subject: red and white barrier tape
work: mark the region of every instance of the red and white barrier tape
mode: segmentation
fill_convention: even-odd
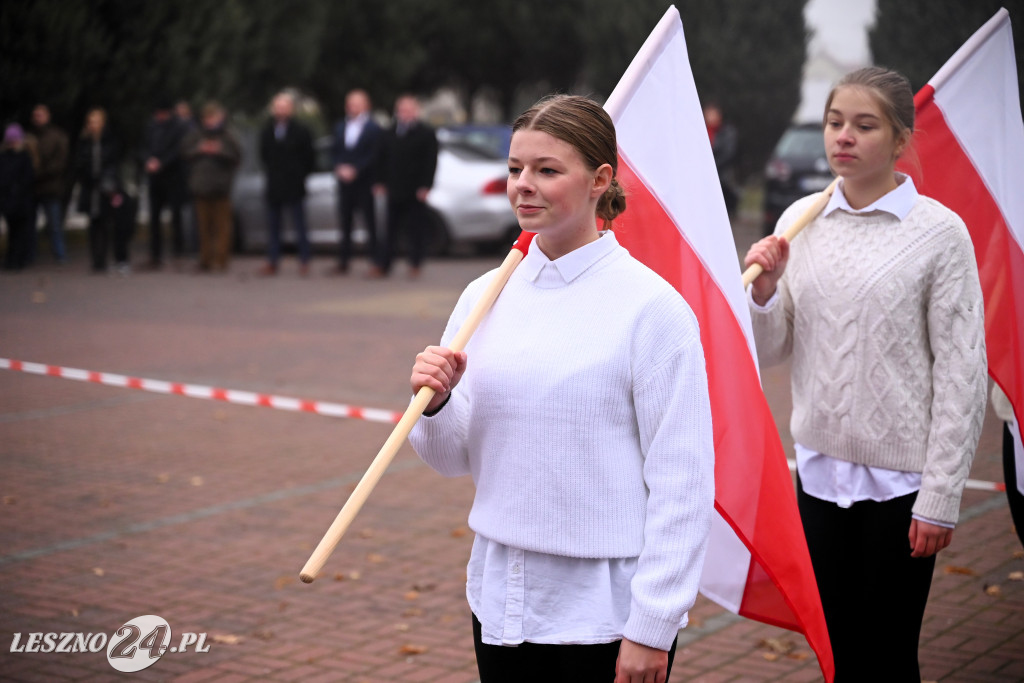
[[[0,358],[0,368],[27,373],[101,384],[116,387],[137,389],[154,393],[178,395],[188,397],[222,401],[238,405],[259,406],[295,412],[308,412],[331,417],[359,419],[368,421],[395,424],[401,419],[401,413],[381,409],[357,407],[341,404],[212,387],[199,385],[133,377],[110,373],[71,368]]]
[[[0,358],[0,368],[27,373],[102,384],[109,386],[138,389],[155,393],[179,395],[194,398],[223,401],[234,404],[265,407],[295,412],[308,412],[331,417],[358,419],[368,421],[395,424],[401,419],[402,413],[380,409],[357,407],[340,404],[211,387],[207,386],[133,377],[123,375]],[[972,490],[1005,492],[1005,483],[968,479],[965,488]],[[796,460],[788,460],[789,470],[796,471]]]

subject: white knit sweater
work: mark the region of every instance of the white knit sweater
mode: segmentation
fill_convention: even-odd
[[[669,643],[696,597],[713,505],[713,441],[704,359],[696,320],[686,303],[665,281],[630,256],[608,232],[600,239],[583,247],[591,257],[570,268],[548,260],[534,245],[467,346],[467,372],[440,413],[420,420],[409,439],[424,460],[445,476],[472,474],[477,490],[468,523],[479,535],[514,548],[574,558],[639,558],[631,586],[632,609],[623,635],[640,643]],[[441,341],[449,342],[494,273],[489,273],[466,287]]]
[[[956,522],[960,499],[980,434],[985,408],[987,387],[982,295],[971,240],[962,219],[934,200],[921,195],[903,221],[884,211],[853,215],[841,210],[817,218],[793,241],[789,263],[779,285],[778,304],[765,309],[750,307],[760,362],[768,366],[792,355],[793,411],[790,429],[796,442],[829,456],[868,466],[922,473],[922,484],[913,510],[916,515],[945,522]],[[807,208],[816,194],[792,204],[779,221],[780,232]]]

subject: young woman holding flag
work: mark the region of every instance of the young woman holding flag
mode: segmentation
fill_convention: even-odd
[[[910,83],[898,73],[872,66],[846,75],[829,95],[824,112],[824,142],[832,170],[843,178],[823,211],[792,244],[778,236],[815,197],[800,199],[782,215],[775,233],[751,246],[745,263],[762,265],[764,272],[750,286],[750,306],[759,359],[765,366],[792,357],[793,411],[790,427],[796,444],[798,501],[832,644],[837,682],[866,680],[919,681],[918,640],[937,552],[949,545],[984,416],[987,386],[982,297],[972,243],[962,219],[939,203],[918,193],[911,178],[895,171],[895,164],[911,143],[915,111]]]
[[[414,392],[427,385],[437,392],[409,439],[425,462],[446,476],[472,474],[477,490],[468,522],[477,534],[466,574],[481,682],[535,680],[659,683],[668,679],[677,634],[695,600],[713,508],[713,445],[707,383],[697,323],[687,304],[665,281],[630,256],[606,228],[626,206],[618,180],[615,129],[605,110],[587,98],[562,95],[543,100],[515,120],[509,158],[508,196],[523,229],[538,235],[463,353],[445,348],[489,280],[490,273],[469,285],[459,300],[439,346],[430,346],[417,356],[410,381]]]

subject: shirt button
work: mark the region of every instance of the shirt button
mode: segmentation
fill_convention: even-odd
[[[517,563],[515,563],[512,568],[512,573],[515,574],[519,574],[520,572],[520,565]]]

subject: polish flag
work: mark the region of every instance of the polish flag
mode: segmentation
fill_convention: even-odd
[[[1011,401],[1017,419],[1011,427],[1016,443],[1017,486],[1024,494],[1024,449],[1021,445],[1020,420],[1024,413],[1024,135],[1010,17],[1002,8],[962,46],[915,97],[916,115],[914,143],[920,162],[919,170],[911,163],[904,170],[913,176],[919,190],[953,210],[965,221],[974,246],[985,303],[985,324],[989,374]]]
[[[681,293],[699,319],[709,381],[716,455],[716,508],[701,584],[702,594],[741,616],[802,632],[815,652],[826,680],[832,681],[834,670],[830,644],[784,450],[760,383],[750,320],[735,246],[688,58],[681,19],[675,7],[670,8],[638,53],[604,106],[616,124],[619,148],[619,178],[627,193],[627,212],[615,222],[618,239],[632,254],[661,275]]]

